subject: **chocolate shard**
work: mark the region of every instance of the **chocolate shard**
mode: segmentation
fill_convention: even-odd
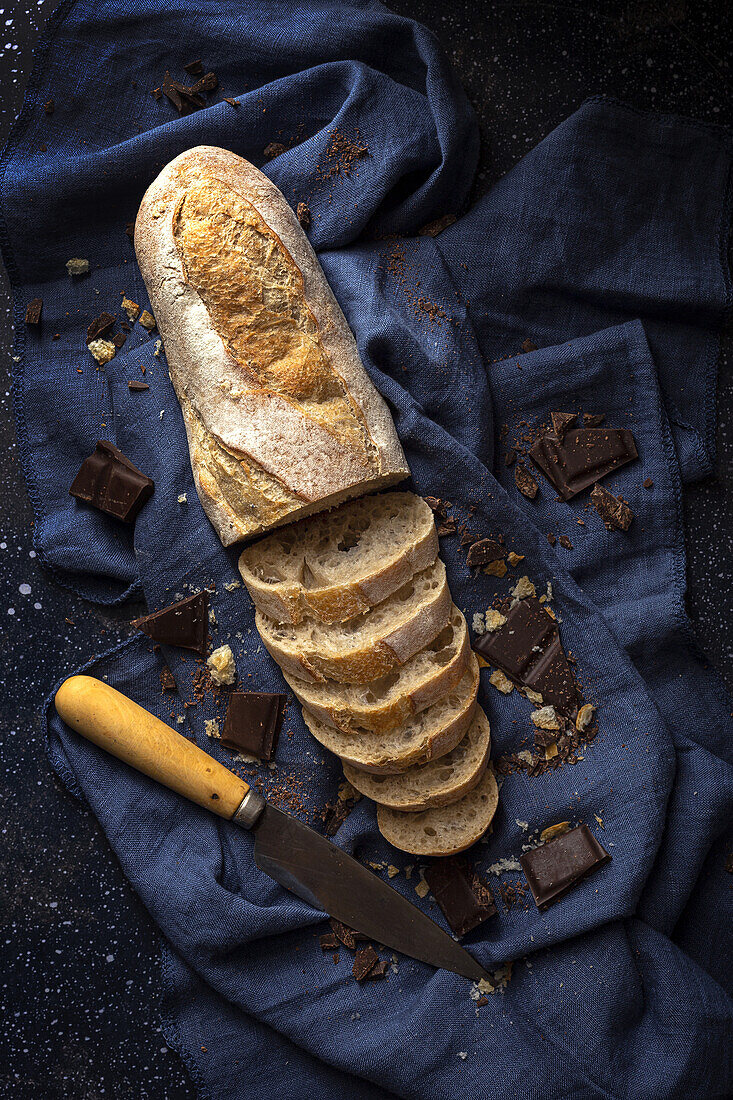
[[[455,519],[448,517],[437,525],[437,532],[438,536],[443,537],[454,535],[457,533],[457,524]]]
[[[583,417],[584,425],[589,428],[598,427],[605,421],[605,414],[596,414],[584,413]]]
[[[26,325],[37,325],[40,323],[43,301],[39,298],[35,298],[30,301],[27,306],[25,316],[25,321]]]
[[[303,201],[300,201],[297,206],[296,214],[299,224],[305,229],[310,227],[312,219],[311,211],[307,203]]]
[[[236,99],[229,97],[224,97],[223,101],[227,103],[230,107],[236,108],[240,106],[240,101]]]
[[[487,538],[475,542],[471,545],[467,553],[467,565],[471,568],[484,565],[490,562],[506,558],[506,548],[500,543],[495,540]]]
[[[201,591],[161,610],[132,621],[131,625],[140,630],[156,642],[193,650],[205,656],[208,642],[208,593]]]
[[[287,151],[286,146],[280,142],[271,142],[264,148],[263,155],[267,161],[274,159]]]
[[[425,496],[424,499],[434,514],[439,519],[446,519],[448,504],[439,498],[432,496]]]
[[[585,877],[610,861],[611,856],[595,838],[586,825],[581,825],[537,848],[532,849],[520,856],[520,861],[538,909],[545,909],[556,902]]]
[[[330,918],[329,923],[333,931],[340,943],[353,950],[356,949],[357,942],[368,942],[368,937],[362,933],[358,932],[334,918]]]
[[[133,522],[143,505],[154,492],[154,482],[140,471],[121,451],[108,441],[99,440],[95,452],[84,461],[71,486],[69,492],[73,497],[125,522]]]
[[[195,83],[189,91],[194,93],[209,92],[214,91],[218,86],[218,78],[214,72],[208,72]]]
[[[523,341],[521,347],[523,353],[527,353],[532,351],[537,350],[537,346],[528,338]]]
[[[516,460],[517,456],[516,450],[513,447],[506,451],[504,462],[506,467],[511,467]]]
[[[282,725],[284,709],[288,697],[283,694],[278,694],[251,692],[233,692],[230,697],[221,737],[221,744],[233,751],[246,753],[255,756],[260,760],[269,761],[273,759]]]
[[[365,944],[357,949],[353,965],[352,972],[355,979],[359,982],[363,981],[370,973],[379,962],[379,957],[371,944]]]
[[[497,912],[489,890],[478,878],[470,874],[463,860],[449,858],[435,861],[424,871],[424,877],[449,926],[456,936],[462,937]]]
[[[492,665],[498,668],[517,685],[526,687],[541,694],[544,705],[552,705],[562,714],[572,718],[578,707],[578,691],[574,676],[561,642],[557,624],[547,613],[536,597],[529,597],[521,600],[506,611],[507,622],[497,630],[480,636],[474,642],[474,649]]]
[[[110,313],[105,311],[95,318],[87,328],[86,341],[88,344],[97,339],[106,335],[114,325],[116,320],[116,315]]]
[[[149,390],[149,384],[136,380],[129,380],[127,384],[128,384],[128,389],[132,392],[144,392]]]
[[[339,946],[339,941],[334,933],[327,933],[320,935],[319,940],[321,948],[324,952],[338,950]]]
[[[203,63],[201,59],[197,59],[188,63],[183,66],[185,72],[191,75],[198,75],[203,72]]]
[[[630,527],[634,514],[628,505],[620,498],[611,493],[600,485],[596,485],[591,491],[591,502],[601,517],[607,530],[617,530],[626,531]]]
[[[577,422],[578,417],[578,413],[550,412],[554,434],[561,443],[567,430]]]
[[[598,428],[572,428],[567,430],[561,442],[550,432],[545,434],[531,446],[529,453],[534,464],[553,486],[562,498],[567,501],[611,472],[618,469],[637,458],[638,454],[633,435],[629,429]]]
[[[388,960],[380,959],[367,975],[367,980],[371,981],[386,978],[390,965]]]
[[[538,482],[522,463],[518,462],[515,466],[514,475],[515,483],[517,488],[526,498],[531,500],[536,497],[538,490]]]
[[[161,687],[164,692],[176,690],[176,683],[173,675],[168,665],[164,665],[160,673],[160,679]]]
[[[124,332],[119,332],[112,338],[112,342],[117,349],[120,349],[124,344],[127,338],[127,334]]]
[[[573,549],[573,545],[569,537],[564,535],[560,535],[558,539],[560,546],[566,549],[571,550]]]

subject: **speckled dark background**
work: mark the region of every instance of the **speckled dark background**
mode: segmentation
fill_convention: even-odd
[[[15,444],[9,397],[10,333],[7,287],[3,280],[0,340],[4,378],[0,424],[0,572],[4,702],[0,714],[2,816],[0,870],[6,889],[0,923],[0,1095],[14,1098],[176,1100],[195,1093],[176,1055],[167,1049],[157,1017],[159,972],[157,935],[113,858],[94,819],[62,789],[47,765],[40,727],[40,704],[58,678],[127,634],[134,606],[112,615],[93,608],[51,582],[33,559],[31,517]],[[476,198],[589,95],[606,92],[637,106],[685,114],[704,121],[731,123],[731,5],[723,0],[638,0],[628,3],[567,3],[395,0],[390,7],[429,25],[446,49],[480,118],[483,143]],[[733,340],[724,340],[720,384],[717,477],[686,491],[689,609],[701,646],[733,688],[733,507]],[[7,135],[32,65],[32,51],[55,0],[6,0],[0,15],[0,141]]]

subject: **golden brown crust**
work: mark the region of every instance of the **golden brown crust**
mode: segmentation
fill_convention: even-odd
[[[135,247],[164,343],[172,380],[183,409],[195,479],[202,503],[225,545],[401,479],[409,473],[388,411],[363,370],[353,338],[297,219],[276,187],[251,164],[224,150],[202,146],[182,154],[167,166],[146,193],[136,222]]]

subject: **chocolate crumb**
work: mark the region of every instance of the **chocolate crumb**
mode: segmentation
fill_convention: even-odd
[[[591,501],[602,519],[607,530],[616,530],[627,531],[633,519],[633,512],[621,498],[615,496],[606,489],[599,485],[595,485],[590,494]]]
[[[537,350],[537,346],[528,338],[523,341],[521,346],[522,352],[527,353],[532,351]]]
[[[128,388],[131,392],[142,392],[146,391],[150,388],[148,384],[137,380],[129,380],[127,384]]]
[[[267,161],[274,159],[287,151],[286,146],[280,142],[271,142],[264,148],[263,155]]]
[[[49,116],[53,114],[55,109],[55,101],[51,98],[44,103],[44,108],[45,114]]]
[[[468,550],[466,562],[469,568],[485,565],[492,561],[501,560],[506,557],[506,548],[494,540],[486,538],[473,543]]]
[[[552,546],[556,546],[557,539],[553,532],[548,532],[547,537],[548,543]]]
[[[169,666],[164,665],[160,673],[160,679],[161,687],[164,692],[176,690],[176,683]]]
[[[344,946],[353,950],[356,949],[357,942],[368,942],[368,937],[362,933],[356,931],[335,918],[330,918],[329,923],[336,937]]]
[[[325,933],[320,936],[319,940],[321,948],[324,952],[338,950],[339,946],[339,941],[335,934],[331,933]]]
[[[598,427],[605,421],[605,414],[595,414],[585,413],[583,416],[583,420],[586,427]]]
[[[654,486],[654,481],[650,478],[646,478],[643,482],[643,487],[648,490],[651,490]]]
[[[203,63],[201,59],[197,59],[183,66],[185,72],[186,72],[190,75],[198,75],[203,72]]]
[[[310,208],[306,202],[298,202],[296,214],[298,221],[303,228],[306,229],[310,227],[312,218]]]
[[[512,448],[506,452],[505,459],[505,467],[511,467],[514,463],[516,461],[517,455],[516,451]]]
[[[379,957],[371,944],[365,944],[357,949],[352,970],[353,975],[358,982],[363,981],[375,967],[379,961]]]
[[[232,107],[236,108],[240,106],[240,101],[236,99],[228,97],[224,97],[223,101]]]
[[[520,493],[528,499],[532,500],[536,497],[538,489],[538,482],[522,463],[518,463],[515,467],[514,477],[516,486]]]
[[[119,350],[124,344],[127,338],[127,334],[124,332],[119,332],[113,336],[112,341],[115,347]]]
[[[566,535],[561,535],[558,540],[559,544],[564,548],[569,550],[573,549],[573,545],[570,539]]]
[[[428,223],[418,230],[418,235],[436,237],[457,220],[455,215],[451,214],[446,214]]]
[[[115,324],[116,316],[105,311],[96,318],[87,328],[86,339],[87,344],[107,334]]]
[[[35,298],[29,302],[26,310],[25,319],[26,325],[38,325],[40,321],[43,303],[41,298]]]

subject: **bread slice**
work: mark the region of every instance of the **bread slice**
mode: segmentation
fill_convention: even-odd
[[[391,776],[449,753],[464,738],[474,718],[479,680],[478,662],[472,657],[469,667],[456,687],[431,706],[404,724],[383,733],[346,734],[323,722],[304,709],[303,716],[308,728],[319,743],[342,758],[342,763],[360,770],[365,782],[373,776],[364,776],[365,772]]]
[[[381,805],[402,812],[418,812],[429,808],[445,806],[457,801],[474,788],[480,781],[488,764],[490,748],[490,724],[482,709],[476,706],[469,728],[462,740],[447,754],[410,768],[398,775],[370,774],[343,759],[343,768],[346,779],[360,792]],[[435,709],[431,708],[422,714],[426,717]],[[452,692],[446,699],[454,697]]]
[[[311,683],[284,671],[287,682],[303,706],[321,721],[347,733],[355,734],[365,731],[386,732],[424,710],[454,688],[463,676],[471,655],[465,618],[454,606],[450,622],[433,641],[398,670],[365,685],[350,685],[331,682]]]
[[[260,612],[256,612],[256,625],[266,647],[282,669],[305,680],[320,681],[330,678],[338,682],[355,684],[366,683],[387,674],[402,665],[432,641],[450,620],[452,605],[444,564],[438,559],[426,570],[411,579],[387,599],[363,615],[341,624],[324,624],[312,619],[305,619],[298,625],[277,623]]]
[[[380,831],[387,841],[397,848],[418,856],[449,856],[467,849],[483,835],[490,825],[498,804],[498,789],[493,769],[487,768],[480,782],[474,789],[457,801],[443,807],[428,809],[418,813],[407,813],[377,805],[377,822]]]
[[[438,558],[438,538],[432,511],[423,499],[409,492],[392,492],[352,501],[315,518],[293,524],[245,549],[239,559],[239,570],[256,607],[276,622],[299,624],[306,616],[327,623],[344,622],[383,601],[417,574],[428,568]]]

